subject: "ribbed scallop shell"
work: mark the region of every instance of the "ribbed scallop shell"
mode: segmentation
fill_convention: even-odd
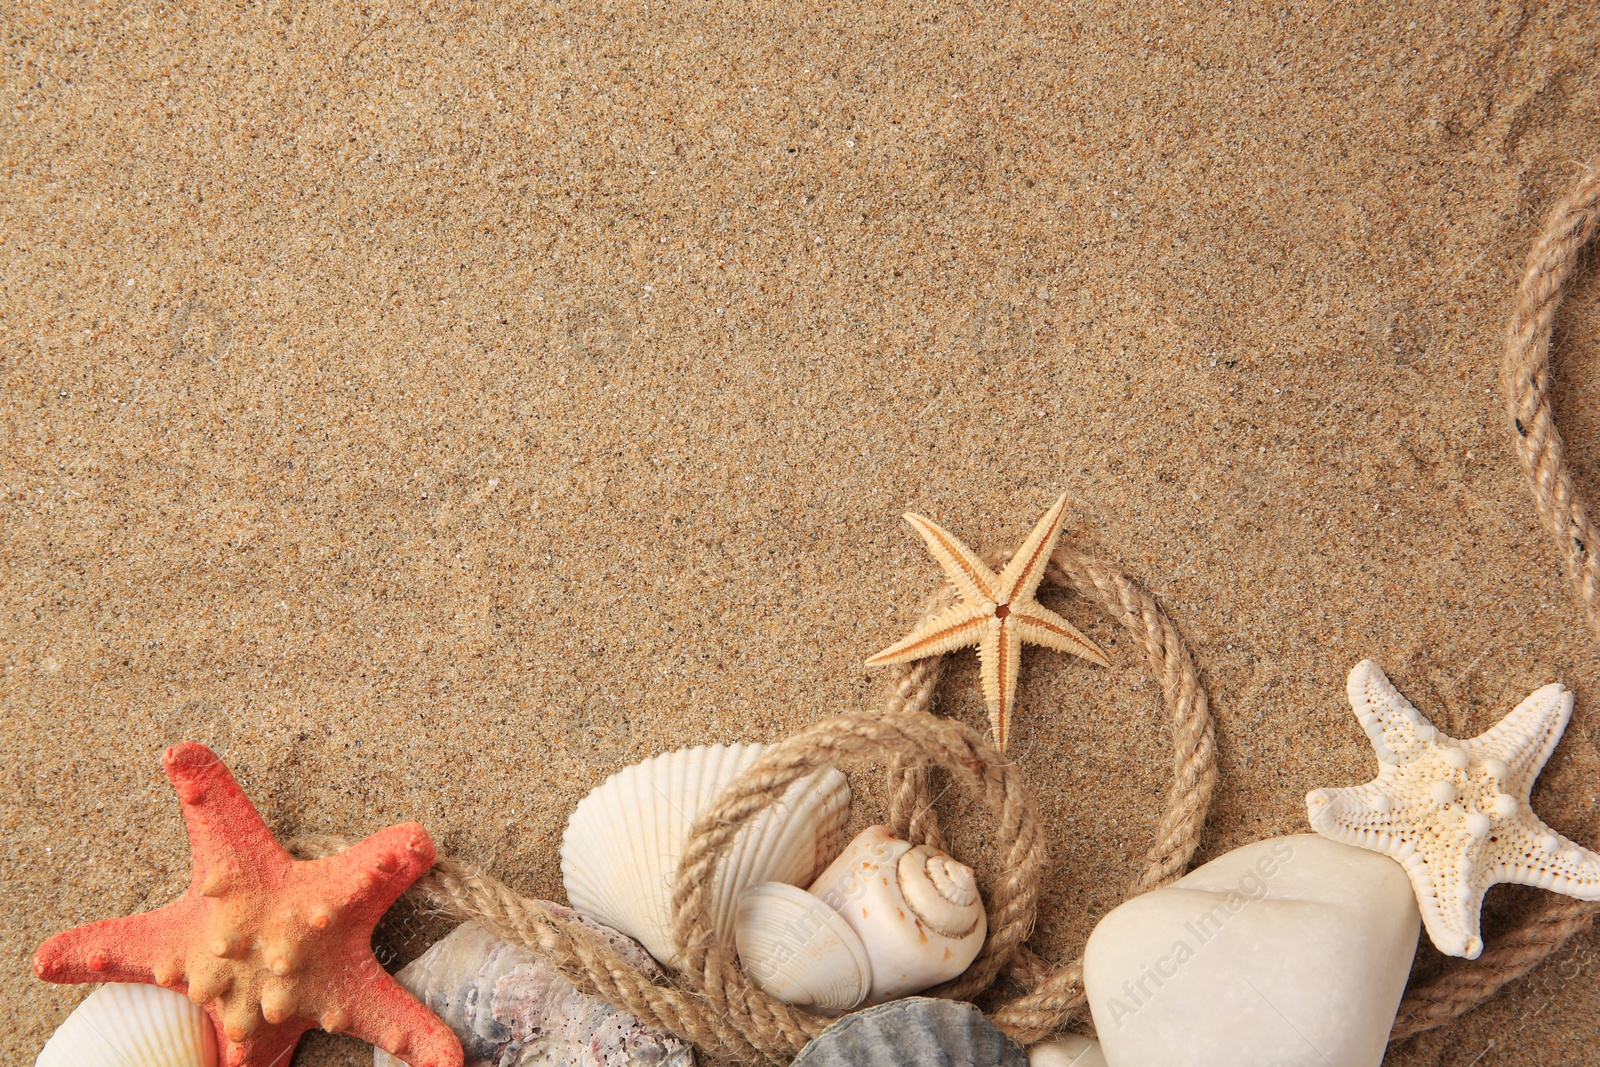
[[[851,1010],[864,1000],[871,987],[872,964],[861,941],[849,924],[818,897],[793,885],[773,882],[745,888],[738,900],[734,934],[741,964],[752,980],[766,992],[791,1005],[810,1006],[827,1015]]]
[[[214,1027],[205,1012],[181,994],[154,985],[114,983],[96,989],[67,1017],[38,1055],[34,1067],[216,1067],[217,1051]]]
[[[655,958],[670,965],[676,957],[671,934],[670,899],[673,879],[694,818],[712,803],[719,791],[759,758],[766,746],[738,744],[697,747],[665,754],[619,771],[581,801],[568,821],[561,849],[562,874],[569,902],[580,913],[637,939]],[[848,815],[850,791],[843,774],[826,767],[794,784],[779,802],[745,827],[734,841],[718,870],[711,914],[717,938],[725,942],[731,934],[738,892],[748,885],[770,881],[805,883],[832,857]]]
[[[842,1017],[806,1046],[792,1063],[792,1067],[1028,1067],[1028,1055],[988,1021],[974,1005],[958,1001],[913,997],[894,1001]]]

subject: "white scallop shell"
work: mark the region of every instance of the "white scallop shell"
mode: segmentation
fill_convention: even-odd
[[[568,822],[560,852],[563,880],[569,901],[576,910],[641,942],[655,958],[670,965],[676,957],[671,934],[670,899],[673,879],[694,818],[711,804],[720,790],[759,758],[766,746],[737,744],[698,747],[664,754],[617,772],[580,802]],[[711,910],[714,932],[721,942],[731,936],[738,891],[752,884],[769,881],[808,882],[836,849],[851,804],[848,783],[836,769],[825,768],[795,783],[780,800],[737,834],[718,870]]]
[[[938,850],[896,839],[886,827],[873,826],[859,834],[808,889],[840,914],[860,938],[873,967],[872,985],[866,1003],[875,1004],[916,992],[960,975],[978,954],[987,933],[986,915],[971,869]]]
[[[747,887],[739,897],[734,932],[741,965],[755,983],[771,995],[789,1004],[808,1006],[828,1015],[851,1010],[864,1000],[871,987],[872,964],[860,939],[847,922],[820,898],[793,885],[773,882]]]
[[[111,983],[96,989],[69,1015],[39,1053],[34,1067],[81,1067],[104,1064],[119,1067],[217,1067],[216,1031],[206,1013],[181,994],[151,984]]]

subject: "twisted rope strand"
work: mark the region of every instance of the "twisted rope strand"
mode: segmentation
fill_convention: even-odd
[[[1530,251],[1507,328],[1500,376],[1515,434],[1516,452],[1526,475],[1541,522],[1552,535],[1591,631],[1600,639],[1600,561],[1596,533],[1564,455],[1562,439],[1554,421],[1549,355],[1554,318],[1583,248],[1600,231],[1600,160],[1598,156],[1586,166],[1580,180],[1549,214]],[[1475,962],[1455,969],[1409,992],[1401,1005],[1390,1041],[1443,1025],[1486,1001],[1507,983],[1521,976],[1592,924],[1600,905],[1547,895],[1525,921],[1500,936]]]
[[[670,1032],[711,1052],[741,1062],[758,1062],[764,1058],[739,1028],[719,1013],[708,1010],[700,996],[672,985],[659,984],[585,927],[550,910],[543,901],[523,895],[472,864],[443,857],[404,894],[412,901],[464,921],[477,920],[503,939],[533,950],[583,993],[601,997],[637,1016],[647,1027]],[[290,852],[308,860],[334,854],[355,843],[351,838],[329,835],[306,835],[285,843]]]
[[[1054,552],[1045,580],[1069,588],[1102,607],[1130,633],[1160,682],[1173,737],[1174,781],[1145,864],[1128,889],[1129,898],[1181,878],[1198,846],[1216,779],[1216,747],[1208,698],[1182,637],[1155,600],[1115,567],[1063,546]],[[1030,1044],[1064,1028],[1085,1002],[1081,952],[1052,971],[1034,956],[1014,970],[1028,992],[998,1009],[992,1017],[997,1025],[1022,1044]]]
[[[1401,1005],[1389,1040],[1393,1042],[1441,1026],[1478,1007],[1509,982],[1529,972],[1569,939],[1587,929],[1595,918],[1595,904],[1551,894],[1524,922],[1500,936],[1471,966],[1453,970],[1409,994]]]

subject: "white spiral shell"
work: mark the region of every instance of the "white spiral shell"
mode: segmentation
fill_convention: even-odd
[[[828,1011],[844,1011],[863,1003],[874,1004],[907,995],[960,975],[978,954],[987,932],[986,915],[971,868],[926,845],[916,846],[894,837],[885,826],[865,829],[828,867],[806,892],[817,904],[805,903],[788,887],[757,886],[746,890],[740,901],[735,937],[742,965],[757,985],[779,999]],[[841,919],[856,938],[852,944],[828,918],[829,911]],[[858,961],[864,954],[869,972],[862,976]]]
[[[130,983],[111,983],[94,990],[64,1021],[38,1055],[34,1067],[82,1067],[105,1064],[120,1067],[217,1067],[216,1032],[207,1014],[182,994],[153,985]]]
[[[579,912],[638,940],[657,959],[671,966],[676,957],[671,931],[670,900],[674,876],[693,820],[714,801],[719,791],[758,759],[767,746],[738,744],[706,746],[671,752],[626,768],[609,778],[580,802],[568,822],[560,852],[563,881],[570,904]],[[741,829],[718,868],[712,900],[712,925],[719,940],[731,936],[738,891],[758,882],[808,882],[836,849],[849,812],[850,792],[846,778],[833,768],[824,768],[794,783],[779,801]]]

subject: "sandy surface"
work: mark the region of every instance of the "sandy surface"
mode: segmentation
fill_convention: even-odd
[[[1304,792],[1370,778],[1372,754],[1341,693],[1349,666],[1374,656],[1442,730],[1468,736],[1553,678],[1577,689],[1575,720],[1534,798],[1549,823],[1589,845],[1600,840],[1600,663],[1513,463],[1497,383],[1498,333],[1536,219],[1600,144],[1600,7],[1303,3],[1253,10],[1180,6],[1167,14],[1034,3],[884,14],[874,5],[670,5],[178,6],[136,3],[6,13],[0,121],[0,307],[3,901],[0,1060],[24,1064],[85,991],[32,980],[30,952],[54,930],[171,901],[188,883],[188,848],[159,752],[185,737],[218,747],[277,832],[368,831],[406,818],[528,891],[560,897],[556,839],[583,792],[628,761],[697,742],[770,739],[876,699],[880,679],[861,660],[903,633],[939,573],[898,516],[918,509],[982,548],[1013,546],[1061,491],[1073,494],[1067,537],[1114,560],[1156,592],[1189,639],[1215,701],[1222,775],[1203,855],[1304,827]],[[1060,593],[1048,600],[1112,650],[1109,673],[1045,651],[1026,658],[1013,749],[1053,817],[1054,864],[1036,943],[1048,957],[1073,951],[1137,865],[1168,779],[1158,692],[1109,621]],[[1592,933],[1471,1017],[1391,1050],[1393,1067],[1596,1063],[1600,937]],[[1589,273],[1563,313],[1557,357],[1560,416],[1591,493],[1600,467],[1600,280]],[[948,675],[940,709],[978,726],[984,717],[970,653]],[[295,1059],[306,1067],[371,1062],[357,1041],[314,1034]],[[379,933],[389,959],[437,935],[400,918]],[[1527,907],[1532,892],[1494,890],[1491,931]]]

